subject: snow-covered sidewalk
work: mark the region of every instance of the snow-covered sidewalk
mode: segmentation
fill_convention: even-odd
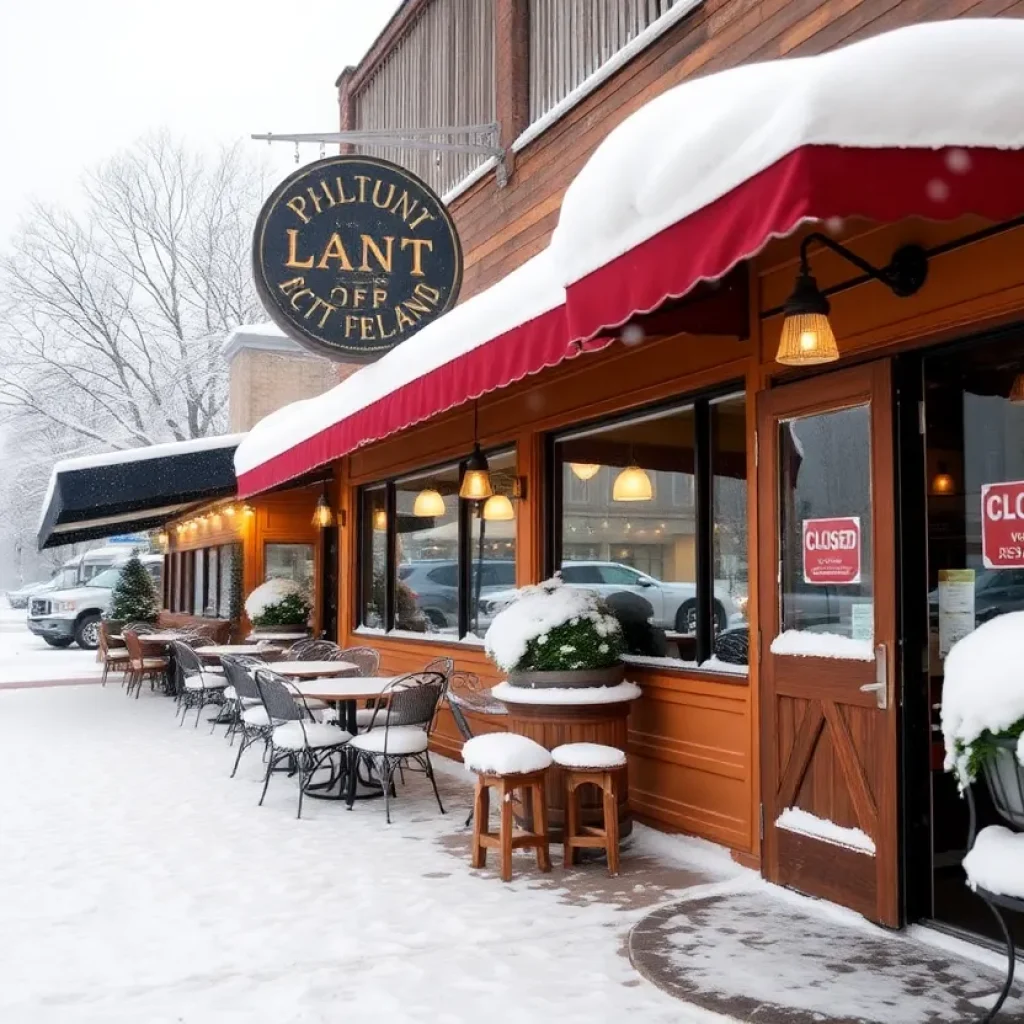
[[[29,631],[26,625],[26,610],[8,608],[6,598],[0,598],[0,690],[12,685],[49,683],[86,679],[99,679],[102,671],[95,651],[84,651],[75,646],[64,649],[53,648]]]
[[[635,972],[624,952],[628,929],[650,909],[689,885],[733,877],[739,872],[720,851],[641,832],[617,879],[608,879],[599,863],[565,874],[557,864],[551,876],[538,875],[524,854],[512,885],[502,885],[494,870],[471,872],[463,823],[471,790],[460,766],[449,765],[440,782],[449,813],[442,817],[422,776],[407,776],[388,828],[379,801],[364,801],[348,813],[342,805],[309,800],[302,820],[296,820],[294,779],[273,778],[265,807],[257,807],[261,764],[258,752],[247,753],[237,779],[228,779],[232,753],[219,732],[176,726],[170,701],[144,690],[140,700],[127,700],[117,685],[0,691],[0,744],[5,754],[0,784],[0,1020],[21,1024],[104,1024],[372,1022],[598,1022],[629,1019],[651,1023],[719,1020],[662,993]],[[692,869],[658,862],[648,855],[651,849],[693,852]]]

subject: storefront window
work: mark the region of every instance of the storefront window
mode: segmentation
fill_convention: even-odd
[[[720,399],[701,399],[690,404],[593,427],[556,438],[555,450],[561,490],[557,529],[560,542],[556,560],[565,583],[599,591],[624,625],[628,651],[635,655],[681,660],[714,669],[747,664],[746,618],[747,572],[745,406],[742,394]]]
[[[517,510],[515,453],[509,451],[487,453],[493,494],[487,502],[465,501],[458,496],[464,466],[455,464],[363,489],[360,496],[360,579],[359,624],[367,628],[397,630],[453,639],[483,637],[493,617],[492,598],[515,588],[516,522]]]
[[[361,518],[360,583],[361,591],[359,624],[376,630],[385,626],[386,606],[387,542],[388,532],[386,490],[383,486],[363,490],[361,500]]]
[[[218,613],[219,581],[219,567],[218,548],[213,548],[208,551],[207,564],[207,574],[206,601],[204,614],[209,617],[217,617]]]
[[[268,543],[264,547],[265,563],[264,579],[287,579],[298,583],[309,593],[313,593],[314,565],[314,546],[306,544],[290,544]]]
[[[202,615],[205,603],[205,557],[206,553],[204,549],[198,549],[193,552],[194,567],[193,574],[193,599],[192,608],[195,615]]]
[[[217,613],[220,618],[236,618],[240,613],[240,596],[241,545],[231,544],[219,547],[219,593]]]
[[[455,465],[398,481],[395,485],[396,522],[395,527],[394,623],[397,630],[433,633],[459,637],[459,565],[460,531],[459,467]]]

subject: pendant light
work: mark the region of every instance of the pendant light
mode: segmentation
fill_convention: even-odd
[[[620,472],[614,481],[612,497],[614,501],[623,502],[638,502],[652,500],[653,494],[652,482],[647,472],[634,463]]]
[[[515,516],[514,508],[509,497],[501,494],[495,494],[484,502],[482,513],[482,518],[487,521],[509,521],[514,520]]]
[[[422,518],[430,518],[443,517],[447,511],[444,499],[437,489],[427,488],[418,493],[414,502],[413,515]]]
[[[1016,376],[1007,399],[1013,404],[1024,404],[1024,372]]]
[[[327,495],[327,485],[325,480],[323,486],[323,490],[317,502],[314,512],[312,522],[314,526],[320,529],[326,529],[333,525],[334,518]]]
[[[600,464],[570,463],[569,465],[572,472],[580,481],[588,481],[598,474],[601,468]]]
[[[372,522],[372,529],[376,532],[386,532],[387,528],[387,518],[386,509],[379,508],[373,511]]]
[[[932,479],[931,489],[933,494],[938,495],[945,495],[952,494],[955,488],[955,484],[953,478],[948,471],[948,465],[943,462],[938,462],[938,471]]]
[[[460,497],[467,500],[484,501],[490,498],[494,494],[489,473],[489,466],[477,440],[478,434],[478,401],[474,406],[474,447],[471,455],[467,462],[459,493]]]

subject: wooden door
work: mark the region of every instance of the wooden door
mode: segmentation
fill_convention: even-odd
[[[762,727],[763,869],[769,880],[849,907],[882,924],[899,925],[897,807],[897,712],[895,695],[896,587],[892,399],[889,362],[884,361],[778,387],[760,395],[759,420],[760,565]]]

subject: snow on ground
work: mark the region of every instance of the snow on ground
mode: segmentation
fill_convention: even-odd
[[[467,834],[460,829],[471,795],[465,770],[449,765],[439,782],[450,813],[440,816],[425,779],[408,774],[388,828],[380,801],[361,801],[351,813],[338,803],[307,801],[303,820],[295,820],[295,780],[275,776],[264,808],[257,807],[262,763],[255,749],[246,754],[237,778],[228,778],[233,754],[220,732],[176,726],[170,701],[145,689],[139,700],[127,700],[118,685],[0,691],[0,747],[5,751],[0,800],[0,1020],[28,1024],[282,1024],[356,1020],[368,1022],[595,1022],[630,1019],[652,1024],[718,1020],[659,991],[635,973],[623,951],[628,928],[650,908],[595,897],[570,898],[559,866],[549,877],[537,874],[532,858],[517,854],[513,884],[500,883],[494,862],[482,873],[469,869]],[[630,891],[644,876],[608,880],[600,864],[577,869],[596,885]],[[698,868],[713,879],[737,873],[722,852],[702,858]]]
[[[44,641],[28,631],[26,624],[26,610],[10,609],[3,598],[3,606],[0,610],[0,688],[12,683],[91,678],[100,676],[103,667],[96,661],[96,651],[83,651],[75,646],[65,649],[50,648]]]

